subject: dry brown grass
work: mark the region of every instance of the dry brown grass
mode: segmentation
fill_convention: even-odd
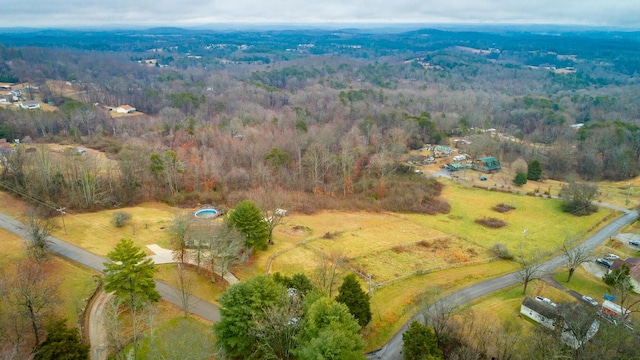
[[[78,322],[78,315],[85,304],[84,301],[94,289],[96,284],[93,277],[96,273],[84,267],[58,257],[53,256],[48,265],[52,273],[59,274],[57,278],[61,280],[59,291],[61,303],[58,309],[58,315],[67,318],[69,326],[76,326]],[[24,240],[18,236],[3,229],[0,229],[0,241],[3,251],[0,260],[0,273],[5,274],[8,266],[15,261],[27,258],[26,257]]]
[[[159,203],[144,203],[137,206],[89,213],[76,214],[72,213],[65,216],[67,234],[65,234],[60,221],[56,230],[53,234],[62,239],[96,254],[104,256],[111,250],[121,238],[128,238],[133,240],[135,245],[144,248],[150,244],[157,244],[165,248],[170,248],[170,237],[167,231],[174,217],[181,211]],[[114,226],[111,222],[114,212],[123,211],[133,215],[127,226],[119,228]]]
[[[0,269],[4,269],[6,266],[15,261],[26,257],[25,252],[25,244],[23,240],[16,235],[0,227],[0,243],[2,247],[2,256],[0,256]]]
[[[187,271],[189,273],[188,278],[191,282],[188,286],[192,295],[209,302],[216,303],[218,298],[224,291],[228,285],[220,277],[216,276],[216,282],[212,283],[209,278],[208,274],[202,273],[198,274],[195,268],[189,267]],[[160,280],[176,288],[180,289],[177,272],[177,264],[162,264],[164,265],[157,265],[158,271],[155,278]]]
[[[371,323],[366,326],[364,331],[367,342],[366,352],[378,349],[388,341],[423,305],[420,300],[426,292],[433,288],[439,288],[445,291],[443,295],[465,287],[484,279],[499,276],[516,270],[516,264],[508,261],[500,261],[487,264],[474,265],[458,268],[453,268],[410,278],[375,291],[372,303],[373,317]]]

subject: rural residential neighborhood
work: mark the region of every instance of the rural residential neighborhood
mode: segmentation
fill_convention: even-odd
[[[0,29],[0,244],[0,359],[637,359],[640,312],[640,130],[638,33],[507,27],[358,29],[342,28],[211,30],[160,27],[143,30],[95,30]]]

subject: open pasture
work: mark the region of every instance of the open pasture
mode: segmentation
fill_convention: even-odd
[[[64,219],[67,231],[65,235],[62,223],[58,218],[58,225],[53,235],[96,254],[106,256],[121,238],[128,238],[133,240],[136,246],[140,246],[144,249],[146,245],[157,244],[165,248],[170,248],[170,237],[167,230],[175,216],[179,213],[176,209],[162,203],[144,203],[136,206],[119,209],[101,211],[97,212],[66,215]],[[123,211],[131,215],[131,219],[123,227],[117,227],[112,224],[113,214],[119,211]]]
[[[403,215],[407,220],[450,234],[454,234],[459,237],[487,249],[497,243],[504,243],[512,252],[520,254],[521,247],[526,254],[536,251],[544,252],[555,251],[566,238],[582,237],[613,212],[609,209],[601,208],[595,213],[588,216],[577,217],[562,211],[560,200],[547,199],[471,188],[448,181],[441,196],[451,203],[451,213],[428,216],[416,214]],[[507,222],[507,226],[497,229],[487,228],[476,223],[475,219],[494,218]],[[501,203],[514,207],[511,211],[500,213],[491,208]]]
[[[451,203],[451,213],[432,216],[418,214],[322,212],[311,216],[288,215],[286,224],[275,229],[275,240],[280,248],[272,253],[258,253],[257,257],[273,257],[270,272],[302,271],[308,273],[317,266],[318,253],[334,258],[346,259],[347,265],[361,274],[371,274],[375,282],[381,283],[421,273],[489,261],[493,257],[489,250],[495,243],[504,243],[515,256],[523,250],[525,254],[556,252],[566,238],[582,238],[613,212],[604,208],[589,216],[577,217],[561,211],[560,201],[471,188],[450,181],[441,195]],[[484,227],[474,221],[482,218],[495,218],[506,222],[507,226],[497,229]],[[504,213],[491,209],[498,204],[505,204],[516,208]],[[296,234],[293,229],[305,229]]]

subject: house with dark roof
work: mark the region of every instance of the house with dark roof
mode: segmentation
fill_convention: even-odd
[[[489,173],[496,172],[501,169],[501,164],[496,157],[483,157],[481,158],[477,158],[474,160],[472,165],[474,170]]]
[[[581,347],[596,334],[599,328],[599,323],[597,320],[582,322],[578,328],[572,327],[563,322],[557,308],[545,302],[537,300],[526,295],[521,305],[520,313],[524,315],[551,330],[555,330],[557,323],[562,324],[562,331],[560,335],[561,340],[567,345],[574,349]],[[581,305],[573,304],[560,304],[570,308]]]
[[[526,296],[523,301],[521,305],[520,313],[524,315],[546,327],[550,329],[554,329],[557,316],[557,312],[556,308],[544,302],[538,301],[531,297]]]

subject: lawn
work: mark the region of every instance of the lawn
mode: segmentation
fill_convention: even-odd
[[[423,299],[436,287],[442,292],[442,296],[463,288],[488,278],[496,277],[517,270],[517,266],[514,262],[504,261],[498,261],[487,264],[474,265],[457,268],[452,268],[436,272],[411,277],[376,290],[371,303],[373,314],[373,318],[370,324],[365,327],[364,332],[367,342],[367,351],[372,351],[378,349],[386,343],[417,311],[421,310],[424,304]]]
[[[118,209],[87,213],[68,213],[64,219],[67,233],[66,235],[59,219],[58,226],[53,235],[89,251],[102,256],[106,256],[121,238],[128,238],[133,240],[135,245],[145,249],[145,245],[157,244],[165,248],[170,248],[170,237],[166,229],[171,225],[172,219],[181,211],[167,205],[159,203],[144,203],[136,206]],[[122,211],[131,215],[131,219],[125,226],[117,227],[111,223],[114,212]]]
[[[612,211],[601,207],[598,212],[588,216],[576,217],[562,211],[560,200],[544,199],[530,196],[507,194],[496,191],[480,190],[449,182],[441,195],[451,204],[451,213],[428,216],[413,214],[404,215],[405,218],[416,223],[450,234],[455,234],[459,237],[489,249],[493,244],[503,242],[513,252],[519,253],[522,246],[525,253],[537,251],[546,252],[556,250],[565,238],[572,237],[582,237],[596,224],[610,215]],[[508,225],[499,229],[487,228],[475,223],[475,219],[494,218],[505,221]],[[505,213],[499,213],[491,208],[502,203],[516,208]]]
[[[218,298],[224,291],[226,287],[226,283],[221,281],[221,279],[217,276],[217,282],[212,283],[207,275],[203,274],[199,274],[192,268],[188,268],[187,283],[191,294],[199,298],[216,304]],[[177,271],[177,264],[164,264],[157,266],[158,271],[156,274],[155,278],[164,282],[176,288],[180,289]]]
[[[86,304],[86,300],[96,287],[96,277],[98,273],[85,267],[76,264],[55,256],[54,260],[59,266],[56,273],[63,274],[59,290],[62,300],[61,311],[63,315],[69,320],[69,324],[77,325],[80,312]]]
[[[153,354],[154,356],[164,358],[174,358],[179,355],[182,358],[190,358],[177,352],[190,350],[198,353],[192,353],[192,358],[213,359],[215,351],[213,344],[215,340],[211,326],[196,319],[179,316],[163,322],[155,326],[153,338],[148,336],[143,339],[141,343],[138,355],[141,359],[151,358]],[[189,346],[194,346],[198,349],[189,348]]]
[[[58,316],[67,317],[69,326],[77,326],[80,312],[85,304],[85,300],[95,288],[94,276],[95,272],[59,257],[53,257],[52,260],[48,265],[55,274],[65,274],[57,277],[60,281],[59,289],[60,299],[60,303],[58,307]],[[24,240],[16,235],[0,228],[0,240],[3,250],[3,255],[0,259],[0,273],[5,274],[8,266],[15,261],[27,258],[26,257]]]

